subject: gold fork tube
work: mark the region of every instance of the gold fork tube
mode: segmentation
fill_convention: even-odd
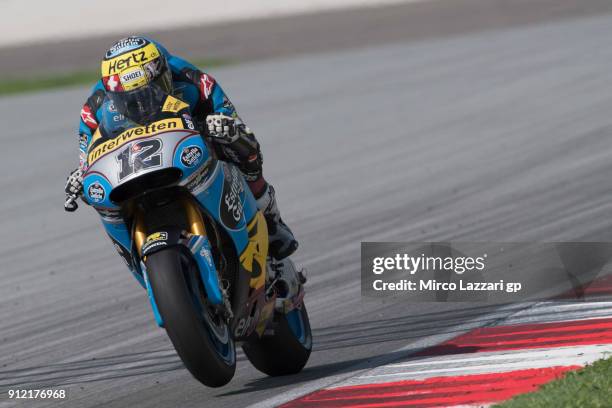
[[[185,211],[188,223],[188,228],[190,233],[195,235],[206,236],[206,232],[203,219],[200,211],[190,199],[182,199],[181,202]],[[134,241],[139,254],[142,255],[141,251],[147,236],[144,220],[142,215],[139,211],[134,218]]]
[[[142,216],[140,212],[138,212],[135,217],[134,240],[138,253],[142,255],[141,251],[146,239],[146,231],[144,221]]]
[[[195,205],[192,200],[184,198],[182,201],[183,206],[186,212],[190,232],[195,235],[206,236],[206,232],[203,219],[200,211]]]

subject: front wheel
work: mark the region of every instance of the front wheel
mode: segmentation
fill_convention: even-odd
[[[235,346],[227,324],[207,307],[204,289],[200,282],[198,271],[191,255],[187,250],[178,246],[168,248],[149,255],[146,261],[147,273],[152,292],[168,335],[185,366],[198,381],[210,387],[219,387],[228,383],[234,375],[236,364]]]
[[[243,349],[250,362],[260,371],[270,376],[277,376],[293,374],[300,372],[306,364],[311,353],[312,345],[312,335],[307,310],[303,303],[301,308],[294,309],[286,315],[276,312],[274,335],[266,336],[248,342],[243,345]]]

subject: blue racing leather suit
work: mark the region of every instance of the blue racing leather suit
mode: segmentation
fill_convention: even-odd
[[[241,121],[233,105],[219,85],[212,76],[203,72],[185,60],[171,54],[160,44],[152,41],[165,56],[172,73],[173,87],[173,95],[189,105],[190,114],[195,120],[200,131],[205,132],[204,124],[207,115],[215,113],[221,113],[234,118],[243,131],[239,142],[231,146],[216,144],[217,152],[223,160],[231,161],[239,167],[249,183],[258,182],[261,178],[262,159],[259,145],[253,134]],[[105,115],[112,116],[113,121],[119,125],[124,118],[114,110],[111,102],[106,97],[106,93],[102,80],[99,80],[92,89],[92,93],[83,106],[80,117],[79,128],[80,168],[86,168],[87,149],[95,131]]]
[[[239,139],[230,145],[218,143],[213,145],[220,159],[232,162],[237,165],[245,177],[254,194],[265,184],[262,174],[262,158],[259,145],[253,134],[241,121],[233,105],[213,77],[203,72],[185,60],[171,54],[159,43],[153,41],[165,57],[172,74],[173,88],[173,96],[188,104],[190,113],[198,129],[204,134],[206,133],[205,119],[209,114],[220,113],[233,117],[241,130]],[[80,168],[87,169],[87,150],[100,123],[114,123],[119,128],[129,120],[117,112],[106,94],[103,81],[99,80],[94,86],[90,95],[81,110],[79,125]],[[103,224],[115,247],[137,279],[143,284],[142,277],[137,266],[131,264],[131,234],[118,210],[99,210]]]

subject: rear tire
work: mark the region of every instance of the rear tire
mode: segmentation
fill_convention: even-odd
[[[148,256],[146,262],[149,282],[166,331],[184,365],[197,380],[210,387],[219,387],[228,383],[234,375],[236,365],[235,346],[229,329],[223,321],[216,326],[211,315],[202,315],[207,312],[206,307],[200,307],[198,299],[202,299],[201,293],[204,289],[193,282],[199,282],[199,276],[193,276],[198,272],[190,253],[181,247],[177,246],[161,250]]]
[[[301,371],[308,361],[312,347],[312,337],[308,314],[305,306],[303,303],[300,309],[295,309],[286,315],[277,312],[275,318],[275,330],[274,335],[262,337],[243,344],[243,349],[250,362],[260,371],[270,376],[278,376],[295,374]]]

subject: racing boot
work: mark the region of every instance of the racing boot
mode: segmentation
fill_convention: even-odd
[[[275,197],[275,193],[273,185],[267,184],[261,196],[257,200],[257,206],[262,211],[268,225],[269,239],[269,255],[278,260],[283,259],[295,252],[298,247],[298,243],[289,227],[283,222],[278,209]]]

